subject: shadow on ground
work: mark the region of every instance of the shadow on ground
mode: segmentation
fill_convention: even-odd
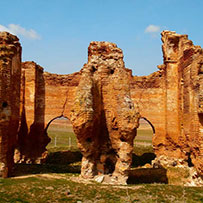
[[[76,162],[80,162],[82,158],[82,155],[80,151],[56,151],[58,152],[53,152],[49,153],[47,158],[46,160],[46,164],[71,164]]]
[[[157,168],[159,169],[153,168],[138,168],[136,169],[130,170],[129,175],[129,177],[127,183],[130,184],[150,183],[168,183],[167,172],[167,170],[163,168]]]
[[[31,174],[55,173],[69,173],[80,174],[80,171],[82,155],[79,151],[58,151],[56,152],[50,152],[47,158],[45,163],[41,164],[15,164],[13,176],[19,176]],[[133,154],[133,158],[132,167],[135,169],[130,170],[130,173],[128,181],[129,184],[148,183],[166,183],[168,182],[165,169],[141,168],[135,168],[137,167],[141,167],[148,163],[150,164],[153,159],[155,158],[155,154],[151,153],[144,153],[143,155],[139,156],[135,154]]]
[[[13,174],[13,176],[19,176],[31,174],[54,173],[80,173],[81,162],[82,156],[80,152],[78,151],[73,151],[75,152],[69,151],[60,151],[56,152],[50,152],[48,156],[45,163],[41,164],[26,164],[22,163],[18,164],[15,164]]]
[[[155,159],[156,155],[153,153],[145,153],[140,156],[139,156],[134,153],[133,152],[132,159],[132,167],[136,167],[143,166],[148,163],[149,164],[151,164],[151,161]]]
[[[132,184],[149,183],[168,183],[167,172],[167,170],[163,168],[157,168],[159,169],[153,168],[136,168],[138,167],[142,167],[147,164],[151,164],[152,160],[154,160],[156,156],[154,153],[145,153],[140,156],[139,156],[134,153],[132,157],[132,168],[129,172],[128,184]]]

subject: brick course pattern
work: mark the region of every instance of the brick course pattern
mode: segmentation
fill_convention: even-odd
[[[0,121],[0,172],[3,177],[8,176],[14,162],[33,163],[41,163],[47,156],[46,146],[50,140],[46,131],[52,120],[59,117],[64,116],[70,119],[78,141],[78,146],[83,155],[81,173],[82,177],[89,178],[102,174],[112,174],[119,183],[126,183],[132,158],[133,141],[141,117],[147,119],[153,127],[154,134],[152,142],[156,156],[155,161],[164,166],[167,159],[168,163],[187,164],[190,159],[199,175],[203,177],[203,51],[200,46],[194,46],[187,35],[180,35],[170,31],[162,31],[163,64],[158,66],[158,71],[146,76],[132,76],[132,70],[125,68],[122,50],[112,43],[106,42],[91,42],[88,51],[88,61],[79,72],[66,75],[61,75],[44,72],[43,68],[33,62],[21,62],[21,48],[17,38],[9,33],[0,33],[0,100],[1,104]]]

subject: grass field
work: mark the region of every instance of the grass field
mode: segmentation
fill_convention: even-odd
[[[63,126],[51,125],[48,130],[48,135],[51,139],[51,141],[47,147],[48,149],[53,148],[57,148],[57,147],[61,148],[62,147],[68,149],[73,148],[77,148],[77,140],[75,135],[72,129],[72,127],[71,125]],[[152,135],[153,137],[152,131],[149,127],[149,129],[145,128],[138,128],[137,133],[137,135],[134,141],[134,145],[139,147],[139,145],[144,146],[152,146]]]
[[[95,183],[78,182],[77,179],[78,175],[70,174],[36,174],[38,175],[27,176],[8,179],[0,179],[0,202],[37,203],[71,202],[72,203],[122,203],[145,202],[147,203],[159,202],[171,202],[176,203],[180,202],[195,203],[203,201],[203,189],[201,188],[190,187],[174,186],[163,184],[140,184],[136,185],[120,186],[106,185]]]
[[[63,122],[60,126],[59,122],[54,125],[50,125],[49,129],[48,130],[48,135],[51,139],[51,141],[47,147],[49,154],[48,160],[56,160],[64,162],[65,162],[69,161],[65,158],[64,154],[65,152],[62,153],[61,151],[68,151],[66,150],[76,151],[78,150],[76,137],[72,129],[72,127],[68,122],[65,126]],[[147,163],[151,164],[151,162],[155,157],[154,152],[153,154],[152,140],[152,136],[153,136],[151,128],[147,128],[147,127],[148,126],[144,125],[139,128],[138,127],[137,135],[134,141],[134,147],[133,160],[132,167],[134,168],[136,167],[145,165]],[[71,158],[74,159],[74,157]]]
[[[48,147],[49,154],[46,163],[41,165],[35,164],[15,164],[14,177],[7,179],[0,179],[0,202],[44,203],[48,202],[52,203],[57,202],[85,203],[125,203],[144,202],[148,203],[171,202],[185,202],[190,203],[203,202],[203,188],[178,186],[165,184],[160,184],[157,180],[152,178],[152,171],[140,168],[140,167],[151,161],[154,157],[151,141],[152,139],[152,135],[151,130],[146,128],[140,129],[134,143],[135,144],[133,158],[133,166],[141,176],[135,180],[134,184],[129,184],[126,186],[120,186],[100,184],[93,181],[88,182],[79,178],[81,163],[81,154],[77,147],[75,136],[70,125],[64,126],[50,125],[48,133],[52,140]],[[172,168],[169,172],[174,175],[174,181],[180,182],[179,174],[189,175],[184,171],[179,170]],[[162,176],[163,171],[157,170],[154,175],[157,176]],[[146,184],[146,182],[151,182],[151,184]]]

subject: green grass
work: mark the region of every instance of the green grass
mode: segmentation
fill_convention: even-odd
[[[71,127],[62,128],[52,127],[50,126],[48,130],[48,135],[51,139],[51,142],[48,144],[47,149],[55,148],[59,148],[70,149],[77,148],[77,140],[75,135]]]
[[[135,138],[134,143],[135,145],[137,141],[138,142],[148,143],[152,144],[152,138],[153,134],[151,130],[149,129],[140,129],[138,128],[137,132],[137,136]]]
[[[79,154],[77,158],[76,157],[71,155],[65,156],[65,151],[70,150],[75,152],[79,151],[78,147],[77,146],[77,140],[75,135],[70,125],[66,127],[64,126],[50,126],[48,130],[48,134],[51,139],[51,141],[48,146],[47,148],[49,153],[48,161],[53,160],[57,161],[61,163],[68,163],[68,159],[67,157],[71,160],[75,160],[76,162],[80,161],[78,160]],[[149,129],[138,129],[137,135],[134,141],[134,150],[132,168],[145,165],[147,163],[151,163],[151,162],[155,157],[153,151],[152,142],[152,131]],[[70,143],[71,140],[71,145]]]
[[[59,149],[63,148],[64,150],[71,149],[77,149],[77,139],[75,135],[70,126],[66,127],[59,128],[55,126],[51,127],[51,125],[48,130],[48,135],[51,139],[51,141],[48,145],[47,148],[48,149],[56,148],[54,149],[61,148]],[[145,145],[149,146],[149,144],[152,144],[152,131],[149,129],[138,129],[137,135],[134,141],[134,145],[137,147],[139,147],[139,145]]]
[[[48,161],[51,160],[55,160],[62,163],[68,162],[67,157],[72,160],[78,160],[75,162],[79,162],[78,158],[75,159],[75,157],[69,154],[68,156],[63,156],[65,155],[61,152],[64,151],[70,150],[75,152],[79,150],[77,146],[77,140],[75,135],[70,126],[64,127],[50,126],[48,132],[49,137],[51,138],[51,142],[49,144],[47,148],[49,153]],[[145,165],[147,163],[151,163],[151,162],[155,157],[152,145],[150,145],[152,142],[152,131],[147,129],[138,129],[138,132],[134,142],[134,150],[132,168]],[[70,142],[71,140],[71,144],[70,146]]]
[[[103,185],[96,183],[85,183],[73,181],[71,177],[77,178],[73,174],[62,175],[52,174],[54,175],[49,177],[37,175],[33,177],[26,177],[19,179],[0,179],[0,202],[20,202],[28,203],[62,202],[71,202],[73,203],[79,201],[85,202],[116,203],[141,202],[186,202],[190,203],[201,202],[203,201],[203,188],[189,187],[175,186],[160,184],[147,184],[131,185],[119,187],[108,185]]]
[[[92,182],[80,182],[79,179],[81,154],[77,148],[75,135],[67,128],[62,130],[54,128],[50,128],[48,133],[52,140],[48,147],[49,155],[46,163],[41,165],[33,164],[34,165],[18,164],[15,165],[15,174],[16,178],[0,179],[0,202],[22,202],[26,203],[65,202],[77,203],[78,201],[90,203],[121,203],[144,202],[150,203],[157,202],[185,202],[190,203],[203,202],[203,188],[178,186],[163,184],[144,184],[144,182],[122,186],[105,185]],[[153,151],[152,146],[135,145],[133,158],[134,162],[134,167],[138,169],[137,173],[138,177],[145,177],[147,173],[149,179],[152,172],[150,169],[143,169],[138,167],[147,163],[153,159]],[[153,137],[148,130],[140,130],[136,139],[136,141],[149,143]],[[170,172],[174,177],[176,183],[179,179],[179,175],[183,173],[187,176],[187,174],[183,171],[179,171],[173,168]],[[53,140],[56,135],[58,140],[56,148]],[[66,137],[71,137],[72,144],[70,148],[68,144],[70,140]],[[164,174],[167,175],[167,170]]]

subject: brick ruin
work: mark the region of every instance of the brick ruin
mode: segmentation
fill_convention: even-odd
[[[159,70],[147,76],[132,76],[132,70],[125,68],[122,50],[112,43],[104,42],[91,42],[88,51],[88,61],[79,72],[66,75],[53,74],[46,72],[34,62],[21,62],[21,47],[17,37],[5,32],[0,33],[0,127],[0,174],[4,177],[10,176],[14,162],[21,163],[41,163],[47,156],[46,146],[50,141],[46,131],[51,121],[62,116],[69,118],[71,122],[78,141],[78,146],[83,154],[81,172],[82,177],[91,178],[99,174],[113,174],[114,180],[125,184],[132,159],[133,141],[136,135],[136,130],[139,125],[139,118],[145,118],[152,125],[154,133],[152,142],[156,157],[154,165],[164,166],[166,163],[171,166],[188,164],[190,159],[199,176],[203,177],[203,51],[200,46],[194,46],[187,35],[180,35],[170,31],[162,31],[163,64],[158,66]]]
[[[17,138],[19,122],[20,108],[20,98],[21,64],[21,47],[17,37],[16,37],[8,33],[4,32],[0,34],[0,101],[1,105],[0,106],[1,111],[0,112],[0,173],[3,177],[7,177],[9,174],[9,172],[13,165],[13,159],[14,149],[18,142]]]

